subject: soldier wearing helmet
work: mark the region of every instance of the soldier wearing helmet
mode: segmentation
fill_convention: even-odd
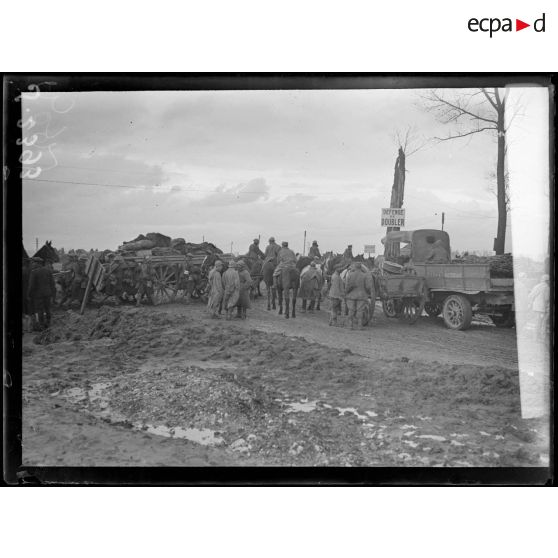
[[[313,258],[321,258],[321,255],[318,246],[318,241],[314,240],[311,247],[310,248],[308,253],[308,257]]]
[[[278,254],[281,249],[281,247],[275,243],[275,238],[270,236],[268,245],[266,248],[264,256],[264,260],[267,261],[275,260],[277,258]]]
[[[259,247],[259,239],[255,238],[250,246],[247,254],[249,258],[259,259],[263,259],[265,257],[264,254]]]

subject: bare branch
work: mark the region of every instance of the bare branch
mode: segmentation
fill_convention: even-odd
[[[459,134],[451,135],[445,138],[441,138],[437,137],[433,138],[439,141],[445,141],[453,139],[460,138],[472,135],[473,134],[479,133],[486,130],[497,130],[497,127],[493,126],[488,126],[490,127],[484,127],[464,133]]]
[[[450,111],[446,112],[447,118],[449,118],[448,122],[454,121],[464,115],[467,115],[474,119],[492,123],[497,124],[497,121],[493,119],[490,119],[474,113],[459,105],[442,98],[437,93],[433,91],[432,93],[434,100],[441,104],[441,105],[445,105],[457,111],[457,114],[453,115],[449,115]]]

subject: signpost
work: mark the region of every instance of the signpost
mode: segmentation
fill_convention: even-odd
[[[405,209],[401,208],[382,208],[381,219],[381,227],[405,227]]]
[[[369,254],[375,254],[375,245],[364,245],[364,253]]]

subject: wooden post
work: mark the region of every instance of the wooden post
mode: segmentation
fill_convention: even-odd
[[[89,295],[92,283],[93,276],[92,272],[88,277],[88,281],[84,297],[82,303],[80,311],[81,316],[83,314],[86,303],[87,300]]]

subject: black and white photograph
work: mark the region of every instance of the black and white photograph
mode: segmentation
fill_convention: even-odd
[[[551,115],[555,95],[550,82],[525,76],[437,77],[243,76],[229,76],[135,76],[115,87],[118,77],[81,82],[79,76],[6,76],[12,114],[16,106],[18,137],[7,138],[20,164],[8,171],[21,185],[21,265],[20,283],[21,467],[223,467],[342,468],[549,468],[551,459],[551,293],[553,289]],[[6,371],[3,385],[14,382],[13,371]]]

